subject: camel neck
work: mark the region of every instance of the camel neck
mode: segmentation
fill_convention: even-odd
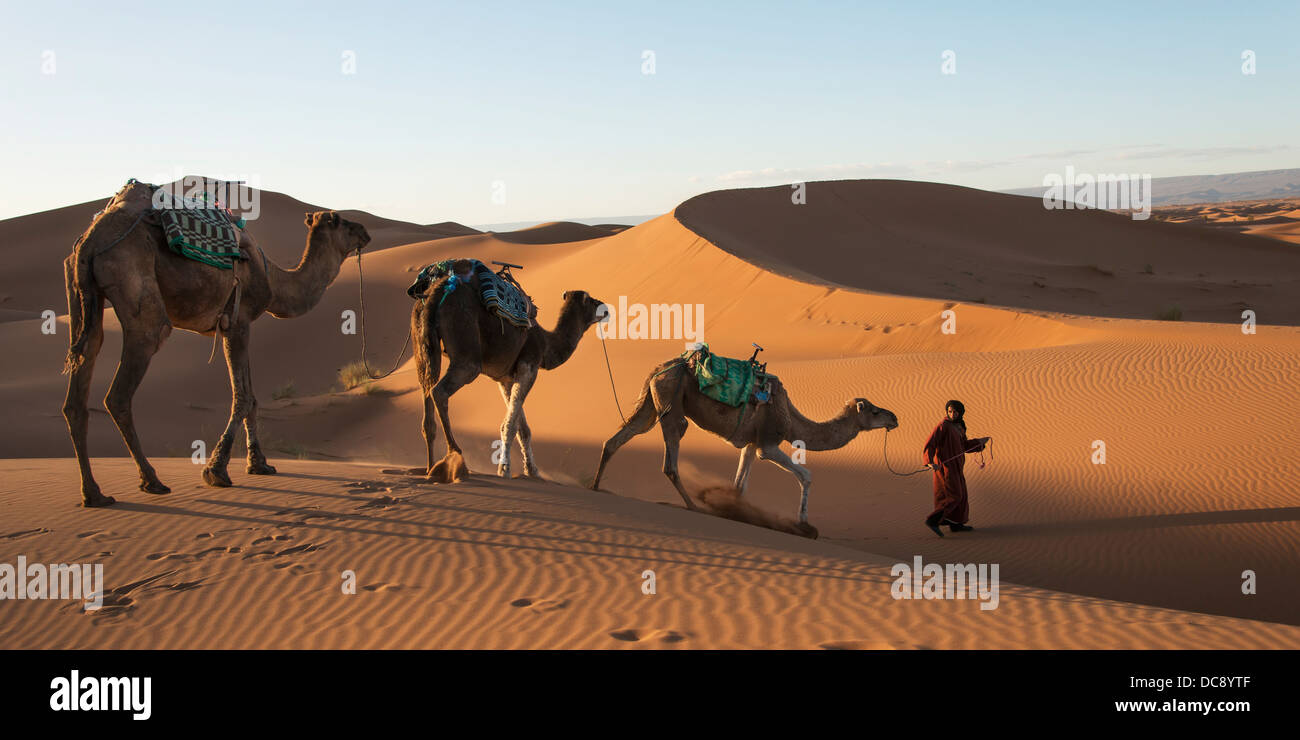
[[[297,266],[289,270],[285,270],[273,264],[269,266],[268,278],[271,286],[272,299],[267,311],[278,317],[283,318],[296,317],[309,311],[319,302],[325,290],[337,276],[343,259],[338,250],[331,244],[326,236],[313,229],[308,236],[306,247]]]
[[[809,419],[790,403],[790,408],[791,439],[802,439],[807,450],[831,450],[843,447],[855,438],[860,431],[856,419],[855,409],[852,405],[848,406],[832,419],[822,422],[817,422]]]
[[[544,339],[544,349],[542,361],[543,369],[553,369],[568,360],[575,350],[586,328],[578,314],[577,303],[570,302],[564,305],[554,330],[548,331],[539,327]]]

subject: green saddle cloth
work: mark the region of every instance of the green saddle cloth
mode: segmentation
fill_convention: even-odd
[[[750,361],[719,356],[708,351],[707,345],[703,345],[701,349],[684,352],[682,358],[688,358],[692,355],[697,355],[696,360],[693,364],[695,376],[700,390],[705,396],[733,407],[743,406],[754,396],[756,387],[770,377],[776,377],[765,373],[759,373]],[[759,402],[768,400],[764,395]]]
[[[247,258],[239,249],[239,239],[236,226],[224,211],[216,208],[176,208],[157,210],[168,246],[179,255],[222,269],[232,269],[235,261]]]

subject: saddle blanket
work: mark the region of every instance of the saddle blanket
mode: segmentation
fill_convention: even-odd
[[[232,269],[235,261],[248,258],[239,248],[239,238],[236,226],[225,211],[215,208],[173,208],[156,210],[169,247],[181,256],[222,269]]]
[[[503,278],[477,259],[464,260],[471,263],[471,274],[478,277],[480,288],[480,299],[485,308],[513,325],[526,328],[533,324],[532,317],[533,305],[531,299],[515,284]],[[421,270],[417,279],[417,284],[427,279],[434,280],[449,275],[442,299],[443,301],[466,279],[452,272],[453,265],[462,260],[450,259],[430,264]]]
[[[700,390],[705,396],[733,407],[743,406],[752,399],[760,403],[768,401],[767,379],[777,377],[766,373],[760,373],[750,361],[719,356],[711,353],[706,344],[699,349],[686,351],[681,357],[689,361],[693,354],[695,360],[691,364]]]

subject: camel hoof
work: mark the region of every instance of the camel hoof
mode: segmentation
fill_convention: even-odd
[[[158,495],[171,493],[171,489],[160,481],[155,480],[151,481],[142,481],[139,486],[140,490],[150,494],[154,494]]]
[[[463,458],[459,453],[449,452],[445,457],[433,466],[428,475],[428,481],[436,483],[455,483],[466,479],[469,475],[469,470]]]
[[[82,506],[86,508],[93,508],[110,506],[116,503],[116,498],[109,496],[105,496],[97,491],[90,495],[83,494]]]
[[[272,475],[277,474],[277,469],[267,463],[263,462],[264,463],[251,463],[247,466],[246,471],[248,474],[257,475]]]
[[[819,535],[819,530],[807,522],[800,522],[795,524],[794,529],[796,534],[814,540],[818,539]]]
[[[225,471],[218,471],[212,468],[205,467],[202,472],[203,479],[206,484],[212,487],[228,487],[232,486],[231,480]]]

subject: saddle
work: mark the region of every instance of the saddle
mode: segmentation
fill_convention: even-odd
[[[426,265],[418,274],[414,282],[407,290],[408,295],[414,299],[423,299],[432,283],[445,278],[445,283],[439,305],[462,284],[469,284],[474,278],[478,279],[481,304],[490,312],[515,326],[526,328],[534,326],[538,310],[530,297],[510,272],[511,268],[523,268],[518,265],[496,262],[502,268],[495,272],[477,259],[448,259]]]
[[[741,407],[750,404],[764,404],[770,402],[773,382],[779,379],[766,371],[766,363],[757,363],[757,354],[763,349],[755,344],[755,353],[747,360],[724,357],[712,353],[706,344],[701,343],[697,348],[685,352],[679,357],[692,370],[701,392],[707,397],[733,407]]]

